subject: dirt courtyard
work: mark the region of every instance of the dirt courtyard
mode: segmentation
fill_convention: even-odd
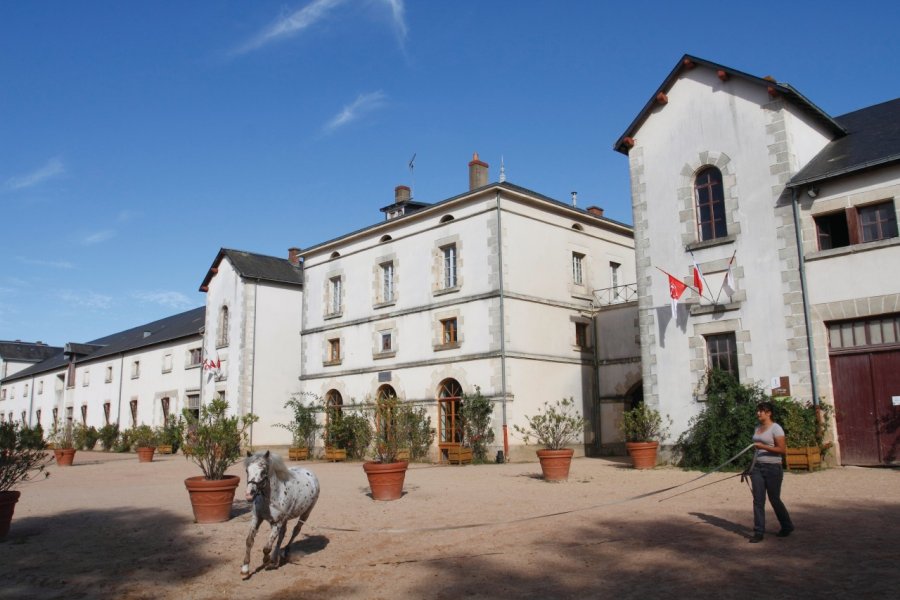
[[[305,463],[320,479],[322,493],[309,523],[293,546],[289,561],[276,571],[257,571],[269,525],[262,525],[252,554],[253,577],[243,582],[239,573],[250,516],[248,504],[242,500],[245,480],[242,465],[228,471],[243,477],[229,522],[210,525],[195,525],[183,480],[200,472],[181,455],[158,457],[153,463],[139,464],[135,455],[79,451],[71,468],[50,467],[51,478],[24,484],[8,538],[0,544],[1,598],[192,598],[440,598],[801,598],[896,597],[900,582],[900,470],[838,467],[815,473],[785,474],[783,497],[798,530],[789,539],[775,538],[778,523],[769,509],[767,538],[760,544],[747,544],[753,523],[750,490],[736,478],[672,497],[731,474],[716,474],[680,489],[632,501],[623,499],[692,480],[700,473],[667,468],[636,472],[619,459],[575,459],[568,483],[543,483],[538,463],[468,466],[411,465],[402,500],[373,502],[360,463]],[[379,529],[405,529],[387,534]]]

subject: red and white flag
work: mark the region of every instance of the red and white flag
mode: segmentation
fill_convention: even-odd
[[[671,302],[672,317],[676,319],[677,313],[677,302],[684,293],[687,287],[684,283],[670,274],[667,273],[669,282],[669,287]]]
[[[735,292],[735,283],[732,270],[732,264],[733,263],[729,262],[722,288],[728,296],[730,300]]]
[[[693,284],[697,291],[698,295],[702,296],[704,287],[703,283],[704,281],[702,272],[696,261],[692,259],[693,265]]]

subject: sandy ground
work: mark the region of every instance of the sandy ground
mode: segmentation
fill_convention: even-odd
[[[769,510],[767,538],[760,544],[747,544],[753,526],[749,489],[736,478],[671,497],[726,476],[720,473],[670,492],[628,502],[629,497],[689,481],[699,474],[670,468],[636,472],[620,460],[576,458],[568,483],[542,482],[537,463],[470,466],[413,465],[407,475],[404,498],[391,502],[373,502],[360,463],[305,463],[320,477],[321,497],[287,562],[276,571],[258,570],[269,525],[262,526],[252,556],[253,577],[242,582],[239,572],[250,516],[241,485],[228,523],[195,525],[183,480],[199,471],[180,455],[159,457],[151,464],[139,464],[135,455],[79,451],[72,468],[53,468],[49,479],[24,485],[8,537],[0,546],[0,598],[448,598],[753,598],[895,598],[900,581],[900,470],[836,468],[814,473],[786,474],[783,495],[798,530],[788,539],[776,539],[777,521]],[[244,477],[241,466],[229,470]]]

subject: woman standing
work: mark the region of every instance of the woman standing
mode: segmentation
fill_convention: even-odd
[[[775,512],[781,527],[777,537],[787,537],[794,529],[790,516],[780,497],[783,476],[782,465],[782,457],[786,452],[785,432],[781,426],[773,421],[773,405],[767,401],[757,405],[757,416],[759,423],[752,438],[756,451],[751,473],[754,515],[754,534],[749,541],[754,544],[764,540],[765,524],[765,499],[767,494],[770,503]]]

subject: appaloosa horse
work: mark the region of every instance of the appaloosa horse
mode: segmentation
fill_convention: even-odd
[[[251,526],[246,541],[246,552],[240,572],[245,579],[250,577],[250,554],[256,534],[262,521],[268,521],[272,527],[269,538],[263,550],[263,566],[267,569],[275,569],[279,566],[282,556],[280,549],[289,519],[300,517],[287,544],[284,548],[283,557],[287,558],[292,543],[310,514],[319,496],[319,483],[315,475],[307,469],[299,467],[287,468],[279,456],[266,451],[248,456],[245,460],[247,479],[246,500],[253,503]]]

